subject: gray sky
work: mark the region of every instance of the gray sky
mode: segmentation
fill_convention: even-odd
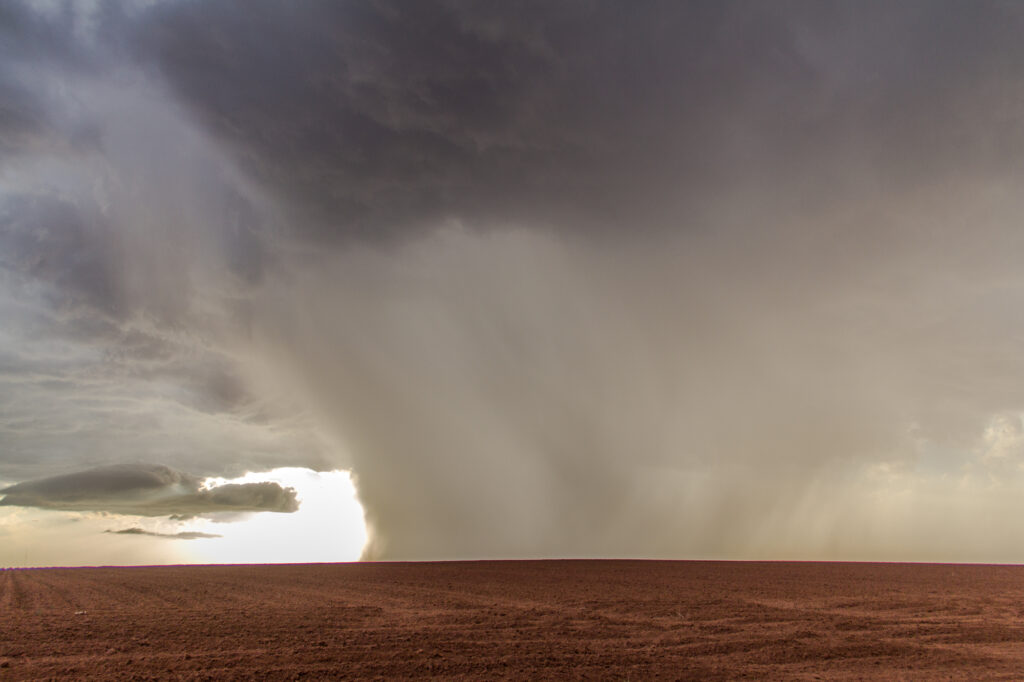
[[[1023,561],[1024,361],[1022,193],[1024,139],[1024,8],[1014,2],[305,2],[164,0],[134,3],[6,3],[0,12],[0,476],[5,484],[161,466],[191,481],[289,467],[351,469],[370,531],[369,558],[596,556]],[[92,511],[140,510],[116,485]],[[201,531],[129,526],[125,542]],[[195,513],[196,486],[178,496],[181,516]],[[287,488],[277,487],[261,508],[288,503]]]

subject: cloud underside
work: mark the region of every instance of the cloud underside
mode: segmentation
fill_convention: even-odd
[[[133,465],[117,465],[24,482],[0,490],[0,506],[16,506],[65,511],[98,511],[126,515],[149,516],[185,516],[221,512],[294,512],[299,508],[295,490],[272,482],[229,484],[203,488],[200,479],[163,466]]]

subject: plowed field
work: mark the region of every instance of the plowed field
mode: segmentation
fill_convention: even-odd
[[[0,680],[51,678],[185,679],[408,678],[626,679],[845,678],[1024,678],[1024,567],[951,565],[599,561],[335,564],[6,570],[0,573]]]

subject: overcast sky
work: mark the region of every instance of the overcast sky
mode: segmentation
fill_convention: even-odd
[[[12,488],[0,506],[187,517],[222,503],[268,514],[294,512],[295,490],[253,479],[213,494],[199,482],[286,467],[351,471],[369,529],[366,558],[613,557],[1024,561],[1024,58],[1024,5],[996,1],[548,2],[177,0],[66,3],[11,0],[0,6],[0,481]],[[116,529],[107,542],[199,542],[214,534],[171,525]]]

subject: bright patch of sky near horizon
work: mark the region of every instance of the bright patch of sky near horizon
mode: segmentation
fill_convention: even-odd
[[[14,507],[0,507],[0,567],[25,567],[98,565],[349,562],[358,560],[366,542],[365,520],[349,472],[342,470],[320,472],[298,467],[286,467],[264,472],[252,472],[233,479],[206,479],[205,485],[270,481],[296,489],[300,507],[293,513],[260,512],[211,514],[184,520],[120,515],[91,512],[66,512]],[[194,532],[220,536],[180,539],[169,536]],[[158,535],[116,533],[128,529],[137,529]]]
[[[359,559],[367,539],[365,521],[350,474],[346,471],[315,472],[305,468],[288,467],[260,473],[250,473],[235,479],[207,479],[206,484],[245,483],[271,481],[296,489],[300,506],[298,511],[289,514],[273,513],[248,513],[245,519],[222,524],[208,518],[189,524],[189,529],[223,536],[219,538],[202,538],[189,542],[183,550],[190,563],[297,563],[354,561]]]

